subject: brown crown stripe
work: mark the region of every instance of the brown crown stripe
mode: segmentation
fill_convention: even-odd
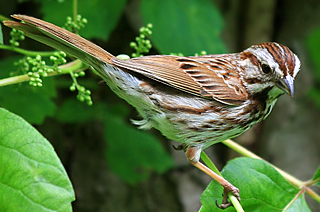
[[[288,67],[287,63],[288,64],[286,59],[286,55],[284,54],[285,50],[284,50],[283,46],[279,46],[282,48],[282,51],[279,50],[280,53],[281,51],[281,55],[277,54],[278,58],[279,56],[278,60],[275,61],[278,61],[280,68],[284,73],[285,77],[288,73]]]
[[[272,42],[271,45],[267,45],[266,48],[273,57],[275,60],[276,61],[280,62],[281,60],[282,62],[282,56],[284,56],[279,53],[281,52],[278,46],[275,46]]]
[[[294,73],[294,69],[296,64],[295,57],[293,53],[289,48],[285,47],[284,48],[286,55],[285,55],[287,59],[288,63],[287,63],[288,65],[289,73],[292,77]]]
[[[269,52],[279,64],[280,68],[284,73],[285,75],[290,74],[292,77],[293,75],[295,64],[295,59],[294,55],[291,50],[287,47],[280,44],[279,45],[282,49],[282,51],[279,51],[279,47],[274,44],[271,44],[269,49],[268,47],[267,49]],[[281,52],[281,55],[279,55],[279,52]],[[271,47],[272,51],[270,49]],[[277,47],[277,51],[276,49]],[[278,57],[275,57],[276,56]]]

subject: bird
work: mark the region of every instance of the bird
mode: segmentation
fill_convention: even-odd
[[[240,201],[239,189],[204,165],[200,160],[201,151],[214,144],[240,135],[255,124],[267,118],[279,97],[284,93],[294,96],[294,80],[300,69],[300,60],[287,46],[274,42],[267,42],[253,45],[239,53],[194,56],[152,55],[122,60],[82,37],[55,25],[36,18],[24,15],[14,15],[11,17],[24,22],[10,21],[3,21],[4,25],[23,31],[26,36],[62,51],[79,59],[93,67],[112,90],[121,98],[125,100],[138,111],[142,119],[133,123],[144,129],[156,128],[167,138],[181,143],[180,148],[184,150],[187,158],[191,164],[210,176],[224,187],[223,202],[217,207],[226,208],[232,204],[228,200],[229,191]]]

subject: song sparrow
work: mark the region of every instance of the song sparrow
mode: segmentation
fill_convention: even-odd
[[[225,190],[222,207],[228,207],[227,193],[232,192],[240,201],[239,190],[223,178],[213,172],[199,161],[201,151],[213,144],[239,135],[258,122],[266,118],[270,113],[278,97],[285,92],[293,96],[294,91],[293,87],[294,79],[300,69],[300,62],[297,56],[287,47],[277,43],[265,43],[254,45],[240,53],[186,57],[157,55],[158,56],[147,56],[125,60],[121,60],[94,44],[79,36],[52,24],[35,18],[22,15],[13,15],[13,17],[25,22],[4,21],[5,25],[25,32],[25,35],[76,57],[92,66],[106,82],[115,93],[137,109],[143,119],[133,122],[145,130],[153,127],[159,130],[167,138],[183,143],[187,157],[192,164],[209,175],[223,186]]]

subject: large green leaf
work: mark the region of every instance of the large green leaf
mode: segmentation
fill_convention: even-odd
[[[286,181],[272,166],[265,162],[257,159],[245,158],[238,158],[229,162],[224,168],[222,172],[223,176],[231,183],[240,189],[241,203],[245,211],[264,212],[281,212],[286,206],[295,196],[299,191]],[[221,204],[223,190],[221,186],[213,180],[201,196],[201,201],[203,205],[200,212],[218,211],[222,211],[215,205],[215,201]],[[310,211],[305,201],[304,196],[300,196],[289,209],[289,211],[302,212],[306,212]],[[231,207],[223,211],[229,212],[236,210]]]
[[[105,1],[107,0],[78,0],[78,13],[85,17],[88,21],[84,29],[80,30],[80,34],[88,39],[93,38],[97,38],[107,40],[110,34],[115,27],[121,15],[126,4],[127,0]],[[42,10],[44,16],[43,18],[47,21],[52,22],[57,25],[63,26],[66,21],[66,16],[72,16],[72,2],[74,1],[68,0],[61,2],[57,1],[41,0]]]
[[[137,129],[133,126],[131,126],[124,121],[123,116],[119,116],[119,114],[124,113],[122,108],[115,108],[111,109],[108,109],[104,123],[105,131],[105,137],[107,144],[106,156],[110,167],[119,176],[128,183],[133,184],[143,180],[147,178],[152,170],[158,173],[162,173],[173,166],[173,162],[171,157],[164,149],[156,138],[147,133]]]
[[[153,30],[152,39],[153,43],[160,52],[164,54],[173,53],[182,53],[186,55],[194,55],[194,53],[199,53],[204,50],[210,53],[225,53],[226,49],[220,37],[223,25],[223,19],[215,5],[209,0],[141,0],[141,12],[145,23],[153,23]]]
[[[59,159],[50,143],[38,132],[34,128],[21,118],[3,109],[0,109],[0,204],[0,211],[72,211],[71,202],[75,200],[74,192],[70,181]]]

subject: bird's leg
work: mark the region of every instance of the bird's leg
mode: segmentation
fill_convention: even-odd
[[[200,147],[190,146],[189,146],[186,151],[186,155],[192,165],[193,165],[211,177],[221,185],[224,189],[223,200],[221,206],[216,203],[219,208],[224,209],[232,205],[232,203],[228,201],[228,193],[230,192],[240,201],[239,189],[238,188],[234,186],[225,179],[219,175],[214,172],[198,160],[200,160],[200,155],[202,150]]]

